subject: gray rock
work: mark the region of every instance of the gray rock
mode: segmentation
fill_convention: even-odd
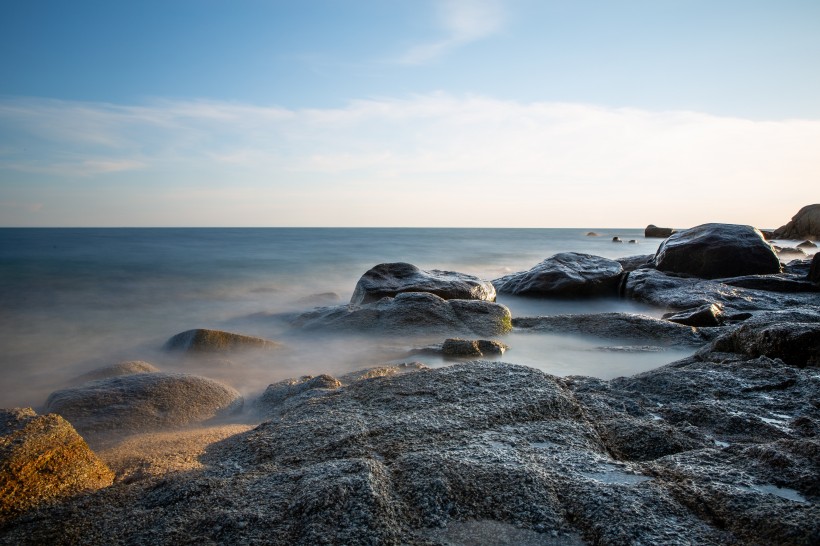
[[[791,221],[774,231],[774,238],[779,239],[820,239],[820,204],[813,204],[805,206],[798,211],[796,215],[792,217]]]
[[[469,357],[473,358],[480,357],[487,355],[502,355],[508,348],[508,346],[500,342],[492,340],[469,340],[457,338],[449,338],[444,341],[441,347],[441,353],[446,357]]]
[[[399,293],[395,298],[383,298],[376,302],[357,306],[351,305],[319,308],[300,315],[293,320],[291,325],[296,328],[311,330],[362,332],[390,335],[411,335],[441,333],[491,335],[500,335],[511,330],[511,316],[508,308],[500,304],[478,300],[445,300],[433,294],[418,292]]]
[[[620,258],[616,260],[622,267],[624,272],[630,272],[642,267],[649,267],[654,255],[642,255]]]
[[[512,274],[493,281],[499,292],[525,296],[548,297],[586,297],[616,294],[623,270],[621,264],[616,261],[592,255],[570,252],[555,255],[543,261],[528,271]]]
[[[70,383],[75,385],[106,378],[142,373],[153,373],[161,371],[148,362],[140,361],[124,361],[112,365],[101,367],[86,373],[70,381]]]
[[[750,226],[711,223],[698,226],[672,235],[662,242],[656,253],[653,263],[657,269],[666,272],[689,275],[701,278],[710,279],[748,275],[777,273],[781,271],[780,263],[770,244],[766,242],[759,231]]]
[[[802,242],[797,245],[797,248],[804,249],[812,249],[817,248],[817,246],[814,242],[807,240]]]
[[[516,330],[551,333],[565,333],[591,335],[603,338],[635,340],[653,340],[660,343],[678,345],[702,345],[710,339],[711,334],[692,327],[674,323],[640,314],[614,312],[595,314],[575,314],[529,317],[515,317],[511,323]]]
[[[353,306],[374,302],[386,297],[394,297],[400,293],[413,292],[424,292],[434,294],[444,299],[470,299],[494,302],[496,298],[496,291],[492,284],[477,277],[459,272],[435,270],[424,271],[410,263],[381,263],[364,273],[357,283],[350,301]]]
[[[746,322],[736,329],[718,338],[712,343],[711,351],[732,352],[746,355],[750,357],[765,356],[771,358],[778,358],[790,365],[800,367],[820,367],[820,324],[816,323],[784,322],[759,324],[754,322]]]
[[[58,415],[38,415],[30,408],[0,409],[0,525],[11,518],[39,506],[112,485],[114,474],[89,448],[83,439],[67,421]]]
[[[766,291],[790,293],[803,292],[815,292],[820,291],[820,287],[817,286],[805,279],[805,276],[783,274],[778,275],[750,275],[725,279],[720,279],[717,281],[727,285]]]
[[[269,385],[262,395],[257,399],[254,405],[257,413],[264,417],[270,418],[285,411],[288,401],[301,395],[314,396],[322,395],[327,391],[339,388],[342,384],[338,379],[326,374],[316,376],[305,376],[295,379],[288,379]]]
[[[184,352],[192,354],[201,353],[220,353],[252,349],[273,349],[281,346],[280,344],[260,338],[216,330],[204,329],[192,329],[175,335],[168,340],[164,346],[165,350]]]
[[[724,323],[725,316],[722,305],[718,304],[711,304],[702,306],[697,308],[674,313],[668,313],[663,315],[663,319],[680,324],[697,327],[713,327],[720,326]]]
[[[806,278],[811,282],[815,284],[820,284],[820,253],[816,253],[812,259],[810,269]]]
[[[675,231],[671,228],[658,227],[650,223],[645,229],[645,238],[666,238],[672,235]]]
[[[203,422],[234,413],[242,408],[243,400],[236,390],[214,380],[193,375],[155,372],[127,375],[94,381],[75,387],[55,391],[47,398],[46,409],[64,417],[83,435],[111,432],[128,433],[177,427]]]

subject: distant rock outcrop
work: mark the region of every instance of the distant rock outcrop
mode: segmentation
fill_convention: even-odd
[[[773,234],[775,239],[811,239],[820,240],[820,204],[813,204],[802,207],[793,217],[791,221],[777,229]]]
[[[672,235],[674,232],[673,228],[660,227],[650,224],[645,229],[645,238],[666,238]]]
[[[751,226],[711,223],[701,225],[672,235],[662,242],[656,253],[653,263],[658,270],[670,273],[684,274],[706,279],[733,277],[746,275],[779,273],[781,269],[779,259],[769,243],[764,240],[760,232]]]
[[[38,415],[30,408],[0,409],[0,525],[6,519],[50,501],[109,486],[113,482],[114,474],[89,448],[85,441],[67,421],[58,415]]]
[[[547,297],[586,297],[616,294],[623,270],[619,262],[602,257],[579,253],[568,252],[557,254],[543,261],[528,271],[516,273],[494,280],[493,283],[499,292],[524,296]]]
[[[408,263],[400,262],[396,263],[385,263],[375,266],[363,274],[355,287],[350,303],[354,305],[359,305],[374,302],[386,297],[394,297],[400,293],[415,292],[431,293],[443,299],[460,299],[481,300],[493,302],[496,300],[496,291],[491,283],[467,274],[451,271],[434,270],[426,271]]]

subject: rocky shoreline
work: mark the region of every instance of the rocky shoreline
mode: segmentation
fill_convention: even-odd
[[[443,343],[433,348],[458,359],[452,366],[434,369],[410,361],[344,375],[295,378],[270,385],[258,399],[246,401],[234,390],[211,379],[161,371],[144,361],[112,365],[51,394],[41,416],[29,409],[3,410],[0,421],[0,544],[523,544],[816,544],[820,542],[820,257],[783,263],[759,231],[747,226],[708,224],[668,234],[656,255],[613,260],[573,253],[556,254],[529,270],[489,282],[456,272],[421,270],[409,264],[380,264],[364,274],[349,304],[322,307],[288,319],[294,329],[386,335],[441,334]],[[510,331],[576,333],[623,341],[691,347],[691,356],[644,373],[608,381],[582,376],[557,377],[507,361],[502,335]],[[668,309],[665,319],[625,313],[517,318],[495,301],[497,292],[533,297],[625,297]],[[187,358],[217,358],[229,351],[262,351],[275,361],[278,343],[225,332],[190,330],[170,338],[166,349]]]

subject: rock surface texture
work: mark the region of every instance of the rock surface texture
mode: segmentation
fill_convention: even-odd
[[[396,335],[436,334],[445,333],[459,334],[498,335],[508,332],[511,328],[511,315],[508,308],[500,304],[478,300],[445,300],[433,294],[420,292],[405,292],[391,298],[386,297],[369,304],[318,308],[298,316],[292,322],[293,327],[302,329],[347,332],[364,332],[373,334]]]
[[[265,339],[217,330],[203,329],[192,329],[175,335],[168,340],[165,345],[165,350],[184,352],[193,354],[198,353],[218,353],[252,349],[271,349],[279,347],[279,344]]]
[[[56,391],[50,395],[46,403],[47,410],[61,415],[83,434],[101,434],[111,432],[130,432],[162,429],[199,423],[234,412],[242,408],[243,400],[236,390],[216,381],[195,375],[172,373],[142,373],[94,381],[78,386]]]
[[[400,293],[413,292],[424,292],[433,294],[443,299],[460,299],[481,300],[493,302],[496,300],[496,291],[492,284],[477,277],[458,272],[435,270],[425,271],[411,264],[399,262],[379,264],[366,272],[359,280],[354,290],[350,303],[354,305],[359,305],[374,302],[386,297],[394,297]]]
[[[524,296],[569,298],[574,297],[587,297],[607,295],[615,295],[623,272],[623,267],[617,261],[581,253],[568,252],[555,255],[543,261],[528,271],[512,274],[493,281],[498,292]]]
[[[81,493],[95,490],[112,485],[114,474],[89,448],[85,441],[66,420],[56,414],[38,415],[30,408],[0,410],[0,528],[6,519],[36,507]]]
[[[761,233],[751,226],[712,223],[698,226],[672,235],[660,244],[652,264],[659,270],[669,273],[683,274],[706,279],[711,279],[747,275],[779,273],[781,269],[779,259],[769,243],[765,241]]]
[[[801,208],[795,216],[785,225],[774,231],[774,239],[809,239],[820,240],[820,204],[812,204]]]

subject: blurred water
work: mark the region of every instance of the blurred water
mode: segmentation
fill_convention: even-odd
[[[291,341],[290,350],[245,366],[191,370],[225,380],[246,393],[262,390],[269,382],[298,374],[342,371],[373,364],[390,354],[382,340],[293,336],[280,321],[243,319],[249,315],[305,310],[313,305],[299,300],[317,293],[334,292],[346,303],[361,273],[381,262],[407,261],[425,269],[455,270],[489,279],[529,268],[557,252],[576,251],[613,258],[654,252],[661,240],[644,238],[641,229],[357,229],[305,228],[221,229],[0,229],[0,406],[41,405],[48,393],[83,371],[123,359],[163,360],[159,348],[171,335],[192,328],[218,328]],[[600,342],[555,336],[515,335],[514,347],[503,360],[536,366],[555,374],[588,374],[611,378],[673,360],[675,355],[660,353],[627,356],[589,350]],[[614,311],[663,312],[618,299],[559,301],[500,297],[518,315]],[[625,243],[612,243],[613,236],[620,237]],[[586,236],[591,230],[601,236]]]

